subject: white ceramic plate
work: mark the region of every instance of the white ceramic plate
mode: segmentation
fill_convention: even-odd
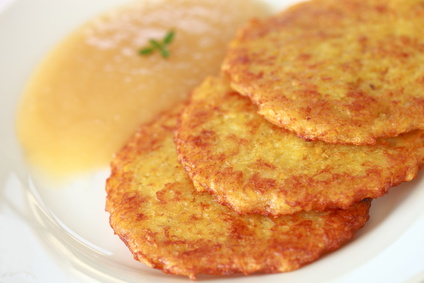
[[[61,184],[59,189],[56,184],[37,180],[31,173],[25,162],[15,136],[14,127],[16,107],[24,85],[36,65],[55,43],[80,24],[100,12],[125,2],[121,0],[6,0],[0,0],[0,33],[0,185],[3,190],[23,190],[26,197],[26,205],[32,213],[23,217],[26,222],[38,223],[37,235],[47,244],[42,247],[54,252],[57,260],[63,262],[60,272],[69,273],[72,278],[82,280],[79,274],[89,275],[84,279],[105,282],[181,282],[189,279],[165,275],[133,260],[131,255],[124,245],[113,233],[108,223],[108,215],[104,210],[105,195],[104,182],[108,173],[107,169]],[[421,282],[420,274],[424,271],[424,178],[422,172],[416,180],[393,189],[390,194],[373,202],[370,220],[364,229],[359,232],[356,239],[341,249],[308,266],[292,273],[246,277],[238,276],[228,278],[200,277],[209,281],[232,282],[302,282]],[[268,0],[279,10],[297,1]],[[1,266],[7,259],[0,257]],[[6,276],[0,272],[0,281]],[[0,209],[2,199],[0,193]]]

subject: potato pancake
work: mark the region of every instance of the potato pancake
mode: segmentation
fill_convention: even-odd
[[[365,198],[376,198],[386,194],[391,187],[415,178],[420,167],[424,160],[424,131],[415,131],[392,138],[379,139],[375,145],[351,145],[329,144],[319,141],[307,141],[284,129],[271,124],[256,112],[256,106],[247,98],[240,95],[231,89],[225,79],[209,78],[193,92],[188,105],[183,112],[176,138],[176,142],[179,159],[196,187],[200,191],[206,190],[214,194],[219,202],[229,206],[240,213],[258,213],[268,215],[290,214],[300,211],[323,210],[331,208],[345,208]]]
[[[424,38],[423,34],[424,20],[424,0],[315,0],[296,5],[268,19],[252,21],[240,31],[230,46],[222,69],[231,77],[232,87],[258,105],[260,114],[273,123],[287,129],[308,140],[320,140],[329,143],[356,144],[374,144],[379,137],[391,137],[417,129],[424,130]]]
[[[197,274],[207,274],[226,275],[234,273],[250,274],[255,272],[270,273],[294,270],[317,259],[324,254],[337,248],[354,236],[355,232],[363,226],[369,218],[368,213],[371,201],[365,200],[346,210],[330,210],[322,212],[304,212],[294,215],[271,218],[260,215],[240,215],[225,206],[219,205],[208,192],[198,192],[177,160],[173,134],[179,114],[175,111],[158,118],[154,123],[140,127],[137,133],[117,155],[112,164],[112,173],[107,182],[107,199],[106,208],[110,215],[110,223],[116,233],[133,253],[135,259],[166,273],[182,275],[195,279]]]

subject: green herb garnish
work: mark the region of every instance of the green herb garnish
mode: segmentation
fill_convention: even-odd
[[[141,55],[146,56],[151,54],[157,50],[158,51],[159,51],[163,58],[167,58],[170,56],[170,52],[168,48],[168,45],[173,41],[175,34],[175,32],[171,30],[165,36],[162,41],[160,41],[153,39],[149,40],[150,45],[144,48],[140,49],[138,53]]]

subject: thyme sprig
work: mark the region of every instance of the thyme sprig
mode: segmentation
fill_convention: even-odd
[[[168,48],[168,46],[173,40],[175,36],[175,32],[172,30],[170,30],[161,41],[159,41],[154,39],[150,39],[149,42],[149,46],[147,46],[139,50],[138,54],[145,56],[149,55],[155,52],[155,51],[159,51],[161,55],[163,58],[167,58],[170,56],[170,52]]]

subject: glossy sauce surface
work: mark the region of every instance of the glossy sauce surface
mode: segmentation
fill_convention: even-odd
[[[36,69],[26,88],[18,110],[17,125],[18,137],[30,162],[43,170],[56,175],[61,175],[100,168],[108,165],[114,153],[118,151],[141,123],[150,121],[160,112],[187,98],[191,89],[201,82],[205,76],[217,74],[228,44],[238,28],[249,19],[267,14],[267,7],[255,1],[237,0],[228,1],[220,0],[173,0],[149,1],[145,0],[133,3],[100,16],[87,23],[68,36],[52,50]],[[140,56],[137,51],[148,45],[150,39],[162,40],[171,29],[176,33],[169,47],[170,57],[165,59],[157,51],[148,56]]]

